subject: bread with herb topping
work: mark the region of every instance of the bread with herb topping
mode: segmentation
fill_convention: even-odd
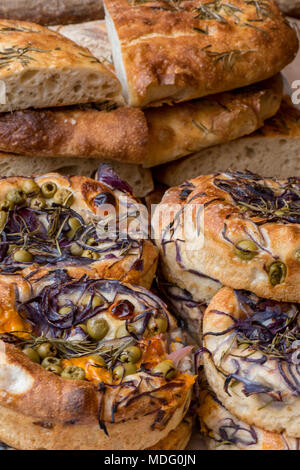
[[[286,302],[300,302],[299,286],[300,211],[300,177],[292,176],[286,179],[267,178],[250,172],[229,171],[196,177],[168,190],[155,211],[152,223],[154,227],[154,238],[160,250],[162,268],[165,279],[189,291],[196,301],[202,301],[200,285],[205,277],[235,289],[249,290],[259,296]]]
[[[219,171],[225,171],[229,168],[241,171],[249,170],[255,173],[259,167],[259,172],[266,177],[279,177],[286,178],[292,175],[300,175],[300,111],[292,103],[287,95],[282,102],[279,112],[273,117],[267,120],[263,126],[249,136],[245,136],[233,141],[205,149],[174,162],[158,167],[154,170],[155,179],[170,187],[180,185],[186,180],[190,179],[202,174],[207,174]]]
[[[183,0],[171,3],[162,1],[131,2],[127,0],[105,0],[106,22],[112,49],[115,68],[123,89],[123,95],[130,106],[148,106],[156,103],[185,101],[245,86],[269,78],[277,73],[293,60],[298,48],[298,40],[295,32],[284,18],[273,0],[264,3],[262,7],[257,8],[256,2],[251,2],[244,0],[234,0],[227,4],[209,0],[193,1]]]
[[[29,108],[41,108],[94,102],[113,101],[119,96],[120,86],[114,74],[107,64],[93,57],[88,49],[83,48],[57,33],[41,26],[31,23],[9,20],[2,20],[0,26],[0,54],[1,58],[0,77],[0,112],[19,110]]]
[[[208,382],[220,402],[235,416],[249,425],[253,425],[273,433],[284,433],[290,437],[300,439],[299,391],[299,344],[297,340],[299,336],[299,304],[280,302],[260,298],[248,291],[237,291],[227,287],[222,289],[215,295],[204,314],[203,329],[205,352],[203,356],[205,374]]]
[[[0,321],[1,340],[0,346],[0,438],[16,449],[83,450],[136,450],[155,447],[174,430],[175,435],[166,446],[179,441],[185,446],[190,430],[190,424],[176,435],[176,430],[188,411],[193,383],[191,347],[184,347],[184,336],[160,299],[150,292],[136,286],[130,286],[114,280],[80,278],[79,282],[71,278],[63,271],[54,269],[49,275],[36,274],[27,280],[17,276],[0,276],[0,304],[5,306],[8,316]],[[105,334],[100,340],[94,337],[90,322],[94,319],[101,319],[106,325]],[[45,345],[45,336],[52,347],[52,354],[46,363],[39,346]],[[69,312],[63,315],[59,313],[63,305],[69,305]],[[27,350],[25,346],[34,348],[40,359]],[[131,357],[129,348],[133,347],[135,356]],[[57,365],[48,368],[48,362]],[[136,332],[133,337],[128,330]],[[20,321],[23,331],[20,335]]]
[[[203,391],[200,396],[202,401],[198,408],[197,412],[201,426],[201,431],[209,450],[299,450],[300,442],[298,438],[291,438],[285,434],[270,432],[258,427],[250,425],[238,419],[235,415],[231,413],[208,391]]]
[[[104,13],[102,0],[28,0],[0,0],[0,17],[5,19],[20,20],[34,22],[42,25],[75,23],[83,21],[87,21],[93,19],[100,19],[104,17]]]

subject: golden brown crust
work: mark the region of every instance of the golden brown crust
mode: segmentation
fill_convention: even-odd
[[[58,3],[57,0],[30,0],[29,2],[25,0],[0,0],[0,17],[5,19],[22,20],[33,22],[43,25],[58,24],[58,23],[65,24],[73,23],[95,19],[102,19],[104,16],[103,5],[101,0],[85,0],[84,4],[81,0],[60,0]]]
[[[144,240],[139,240],[136,248],[132,248],[124,255],[120,252],[116,257],[108,258],[102,258],[95,260],[91,259],[89,264],[83,264],[70,259],[69,261],[57,262],[54,268],[60,268],[67,269],[70,275],[76,278],[80,278],[84,273],[91,277],[97,277],[111,279],[119,279],[125,282],[134,284],[141,285],[147,288],[151,286],[156,269],[158,258],[157,249],[150,240]],[[115,192],[104,184],[87,177],[66,177],[55,173],[35,177],[35,180],[40,186],[47,181],[51,181],[55,183],[59,189],[67,189],[73,193],[74,201],[72,205],[72,209],[80,214],[88,224],[88,217],[97,217],[97,213],[100,214],[99,209],[94,204],[94,199],[100,192],[107,191],[113,193]],[[16,188],[20,188],[22,183],[27,178],[19,177],[12,177],[0,179],[0,198],[4,199],[10,190]],[[38,263],[34,263],[22,269],[25,275],[35,271],[38,267],[41,271],[48,269],[41,267]],[[135,200],[129,193],[124,193],[123,196],[127,196],[133,202]],[[116,192],[116,200],[118,200],[120,193]],[[49,269],[52,269],[51,264]]]
[[[273,204],[278,194],[284,194],[284,188],[290,185],[297,187],[299,179],[273,180],[255,175],[230,172],[219,174],[203,176],[190,180],[186,184],[170,189],[166,194],[159,207],[175,205],[176,211],[192,202],[201,206],[205,204],[203,220],[203,236],[190,237],[181,243],[182,233],[172,235],[172,242],[163,245],[163,231],[170,221],[160,219],[160,225],[156,224],[156,240],[159,240],[164,270],[169,279],[191,292],[196,300],[203,300],[198,298],[199,285],[201,281],[201,274],[209,277],[235,289],[244,289],[249,290],[262,297],[291,302],[299,302],[299,262],[295,251],[300,247],[300,227],[297,221],[298,210],[295,208],[294,217],[289,218],[290,210],[277,212]],[[245,260],[237,252],[237,244],[245,240],[250,240],[257,245],[257,251],[251,259]],[[283,277],[271,282],[270,269],[274,262],[283,264]],[[259,191],[269,191],[270,187],[273,195],[265,207],[271,207],[265,218],[262,207],[266,196]],[[236,201],[231,197],[230,192],[223,189],[227,185],[232,189],[237,183]],[[259,195],[253,207],[258,207],[258,212],[251,210],[254,194],[256,190]],[[253,189],[254,193],[248,192],[249,187]],[[196,223],[195,212],[192,219]],[[250,210],[247,209],[247,201],[250,205]],[[240,187],[241,198],[238,192]],[[188,191],[186,196],[181,195]],[[178,233],[182,231],[178,228]]]
[[[300,110],[294,106],[292,102],[290,97],[286,95],[282,101],[278,112],[264,123],[264,126],[253,133],[253,136],[262,136],[267,138],[278,137],[286,137],[295,138],[300,137]]]
[[[265,119],[275,114],[279,108],[282,95],[282,79],[279,75],[269,80],[234,92],[229,92],[188,103],[149,109],[143,111],[126,107],[109,111],[86,108],[71,108],[44,110],[30,110],[1,114],[0,119],[0,149],[4,152],[31,156],[35,155],[46,157],[72,157],[105,158],[130,163],[139,163],[146,167],[154,166],[169,160],[173,160],[194,151],[236,138],[251,132],[261,126]]]
[[[43,157],[72,157],[105,158],[131,163],[143,163],[145,151],[148,141],[148,129],[145,117],[141,110],[126,107],[108,111],[89,108],[84,109],[74,108],[43,110],[28,110],[2,114],[0,120],[0,147],[1,151],[30,156],[37,155]]]
[[[284,325],[280,331],[282,339],[291,332],[291,318],[298,318],[298,306],[291,304],[268,302],[244,291],[235,291],[225,286],[214,296],[205,313],[203,323],[203,344],[207,352],[203,358],[206,377],[212,389],[218,398],[230,412],[249,425],[254,425],[270,432],[285,433],[291,437],[300,438],[299,427],[299,397],[297,393],[298,376],[299,372],[297,363],[292,355],[288,356],[288,352],[277,353],[283,344],[272,328],[272,321],[284,321]],[[268,325],[270,336],[264,343],[260,332],[257,341],[253,343],[256,326],[255,318],[259,318],[258,325]],[[297,346],[291,341],[290,346],[292,351],[297,351]],[[277,313],[271,318],[270,311]],[[297,337],[297,322],[294,331]]]
[[[222,405],[215,400],[209,392],[205,391],[201,393],[201,403],[197,411],[201,426],[201,430],[207,442],[209,449],[220,450],[299,450],[299,439],[294,439],[282,434],[269,432],[257,427],[250,426],[245,423],[226,410]]]
[[[1,20],[0,29],[0,48],[3,62],[1,67],[0,76],[2,83],[1,91],[2,95],[0,107],[1,112],[6,112],[33,107],[40,108],[86,103],[108,99],[112,101],[116,100],[120,91],[120,86],[110,65],[103,60],[101,61],[92,56],[89,50],[76,44],[58,33],[33,23],[10,20]]]
[[[159,451],[168,450],[184,450],[188,443],[191,435],[193,422],[191,417],[187,416],[180,424],[177,428],[170,432],[167,437],[160,441],[152,447],[146,450],[161,450]]]
[[[114,48],[115,64],[121,63],[117,68],[129,104],[135,106],[145,106],[152,102],[168,99],[175,101],[183,101],[248,85],[270,77],[278,72],[293,59],[297,51],[298,45],[296,34],[284,19],[274,1],[270,1],[262,12],[258,11],[254,4],[239,0],[231,2],[232,8],[215,8],[213,3],[208,0],[197,2],[187,0],[171,8],[167,2],[148,2],[134,5],[126,0],[117,1],[105,0],[105,6],[108,13],[107,21],[111,28],[116,30],[121,48],[121,55],[118,49],[117,38],[111,37]],[[200,11],[201,6],[205,10],[209,9],[208,14]],[[259,19],[259,26],[253,24]],[[124,66],[125,73],[121,72]],[[214,19],[220,15],[218,20]]]
[[[197,100],[172,106],[165,105],[158,108],[149,108],[144,111],[149,127],[149,148],[144,166],[155,166],[165,162],[174,160],[205,148],[233,140],[251,133],[263,125],[264,120],[274,115],[279,109],[282,97],[282,78],[278,74],[276,77],[258,84],[231,92],[222,93]],[[0,136],[1,134],[1,120],[0,122]]]

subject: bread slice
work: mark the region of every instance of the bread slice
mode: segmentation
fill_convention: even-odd
[[[0,177],[8,177],[17,175],[28,176],[35,174],[44,174],[53,172],[68,176],[75,175],[93,177],[98,167],[102,163],[109,163],[119,176],[130,185],[133,190],[134,195],[141,198],[146,196],[153,191],[154,185],[151,171],[142,167],[139,165],[122,163],[105,159],[71,158],[61,158],[57,157],[51,158],[37,156],[33,157],[2,153],[0,151]]]
[[[0,0],[0,17],[6,19],[24,20],[34,22],[42,25],[59,24],[57,23],[65,24],[91,20],[92,19],[100,19],[104,17],[103,3],[102,0],[15,0]]]
[[[118,96],[120,89],[119,83],[110,67],[104,61],[100,61],[91,55],[88,49],[83,48],[57,33],[41,26],[32,23],[4,20],[0,21],[0,112],[19,110],[32,107],[39,108],[77,104],[110,100],[114,101]]]
[[[300,18],[300,0],[276,0],[281,10],[285,13],[291,15],[289,16],[294,16]]]
[[[117,75],[122,85],[125,101],[132,106],[146,106],[164,101],[184,101],[245,86],[269,78],[277,73],[294,58],[298,48],[298,40],[295,32],[281,14],[274,0],[261,2],[244,0],[233,0],[229,3],[217,0],[146,1],[104,0],[107,27],[112,49]]]
[[[226,171],[230,168],[241,171],[247,169],[253,172],[259,171],[263,176],[269,176],[285,178],[292,176],[300,176],[300,111],[293,106],[290,100],[287,96],[282,104],[279,112],[265,123],[264,127],[247,137],[243,137],[235,141],[212,147],[180,160],[157,168],[154,175],[157,180],[169,186],[176,186],[191,178],[204,174]]]

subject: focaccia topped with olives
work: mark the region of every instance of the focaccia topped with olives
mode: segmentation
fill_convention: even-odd
[[[283,433],[291,437],[300,438],[299,402],[300,390],[299,342],[300,338],[300,305],[261,298],[248,291],[239,291],[224,287],[215,296],[205,312],[203,323],[204,368],[208,382],[218,398],[229,411],[245,422],[270,432]]]
[[[203,300],[203,282],[210,282],[211,293],[217,286],[216,281],[233,288],[249,290],[262,297],[291,302],[300,302],[299,286],[300,250],[300,178],[292,177],[285,180],[264,177],[248,172],[230,172],[220,173],[197,177],[167,191],[158,208],[154,219],[155,235],[162,257],[162,266],[166,279],[188,290],[196,300]]]
[[[154,276],[157,262],[157,251],[153,244],[145,238],[133,236],[127,228],[134,222],[139,207],[138,202],[132,195],[129,186],[117,176],[108,165],[102,165],[97,174],[97,180],[84,177],[65,177],[54,173],[31,178],[23,177],[1,178],[0,183],[0,224],[1,234],[0,257],[0,272],[7,275],[19,273],[26,275],[39,269],[67,268],[70,273],[78,278],[85,273],[89,276],[122,279],[127,282],[150,287]],[[114,224],[110,224],[110,220],[115,220]]]
[[[8,281],[7,276],[0,276],[0,309],[6,313],[0,317],[0,439],[13,447],[21,449],[141,449],[151,447],[166,436],[180,424],[188,408],[194,377],[191,372],[191,346],[185,346],[182,334],[161,300],[149,291],[137,286],[133,287],[115,280],[89,279],[85,276],[78,280],[70,277],[65,270],[56,270],[47,274],[35,273],[28,281],[16,274],[14,283]],[[15,421],[22,422],[22,433]]]

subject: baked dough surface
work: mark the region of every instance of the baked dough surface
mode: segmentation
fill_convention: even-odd
[[[300,246],[300,219],[299,178],[293,177],[283,180],[264,178],[249,172],[230,172],[197,177],[167,191],[156,211],[153,222],[156,240],[161,252],[164,276],[190,292],[196,300],[203,300],[203,282],[219,282],[235,289],[246,289],[262,297],[291,302],[299,302],[299,269],[298,250]],[[244,248],[250,245],[250,251]]]
[[[206,378],[219,399],[230,412],[249,425],[254,425],[270,432],[285,433],[291,437],[300,438],[299,371],[299,305],[262,299],[247,291],[236,291],[224,286],[213,298],[204,315],[203,326],[204,366]]]
[[[152,103],[166,101],[184,101],[245,86],[273,76],[293,60],[298,48],[298,40],[295,32],[281,14],[275,2],[271,0],[262,5],[244,0],[234,0],[229,4],[218,1],[204,0],[198,1],[184,0],[172,3],[161,1],[131,2],[127,0],[105,0],[106,22],[112,48],[116,71],[123,88],[123,94],[129,105],[136,106],[146,106]]]

